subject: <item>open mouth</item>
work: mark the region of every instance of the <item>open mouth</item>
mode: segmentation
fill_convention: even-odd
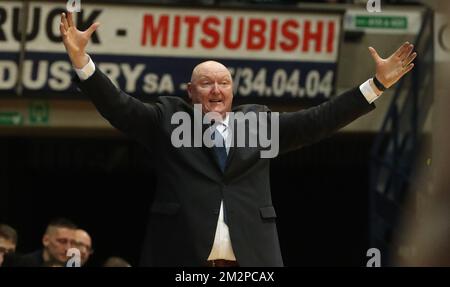
[[[208,101],[211,103],[220,103],[223,101],[219,99],[212,99]]]

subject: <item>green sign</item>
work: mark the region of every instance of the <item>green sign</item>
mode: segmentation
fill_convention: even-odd
[[[390,29],[408,29],[408,21],[407,17],[401,16],[356,16],[355,23],[356,28],[369,28]]]
[[[49,122],[49,106],[48,102],[44,101],[35,101],[31,103],[29,107],[29,120],[30,124],[48,124]]]
[[[23,115],[18,112],[0,112],[0,125],[6,125],[13,126],[22,125],[23,121]]]

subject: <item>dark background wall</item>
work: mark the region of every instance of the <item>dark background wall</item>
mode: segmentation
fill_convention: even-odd
[[[133,264],[137,264],[144,233],[149,204],[155,183],[151,158],[140,146],[123,138],[104,139],[7,137],[0,139],[0,221],[14,226],[19,232],[19,252],[28,252],[40,247],[40,240],[48,220],[57,216],[68,217],[90,232],[94,241],[95,252],[90,265],[99,265],[110,255],[122,256]],[[285,265],[291,266],[365,266],[368,246],[368,162],[373,134],[357,133],[340,133],[319,143],[279,157],[271,162],[271,185],[274,203],[278,216],[278,228]]]

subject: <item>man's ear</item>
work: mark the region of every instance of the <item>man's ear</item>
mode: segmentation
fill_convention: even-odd
[[[192,85],[190,81],[187,85],[187,89],[189,98],[192,100]]]
[[[50,238],[49,238],[48,234],[44,234],[43,238],[42,239],[42,243],[44,247],[47,247],[48,246],[50,242]]]

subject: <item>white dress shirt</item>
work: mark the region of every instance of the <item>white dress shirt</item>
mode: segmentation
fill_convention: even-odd
[[[215,236],[211,251],[209,256],[207,260],[225,259],[226,260],[236,260],[232,246],[229,231],[228,225],[224,221],[224,214],[223,201],[221,201],[219,215],[216,230]],[[227,114],[226,118],[221,122],[216,124],[216,129],[221,135],[223,137],[227,154],[229,154],[230,144],[232,138],[228,136],[229,134],[229,115]]]
[[[226,260],[236,260],[232,246],[228,227],[224,220],[224,215],[223,202],[222,200],[220,207],[219,215],[214,240],[210,254],[207,260],[225,259]],[[381,94],[377,95],[372,85],[372,79],[369,79],[358,87],[366,100],[370,103],[374,102]],[[228,124],[229,118],[228,113],[223,122],[217,124],[217,130],[222,136],[224,138],[227,155],[229,152],[231,137],[228,137],[229,131]],[[95,65],[90,58],[88,64],[81,69],[75,69],[76,72],[81,81],[88,79],[95,71]]]

